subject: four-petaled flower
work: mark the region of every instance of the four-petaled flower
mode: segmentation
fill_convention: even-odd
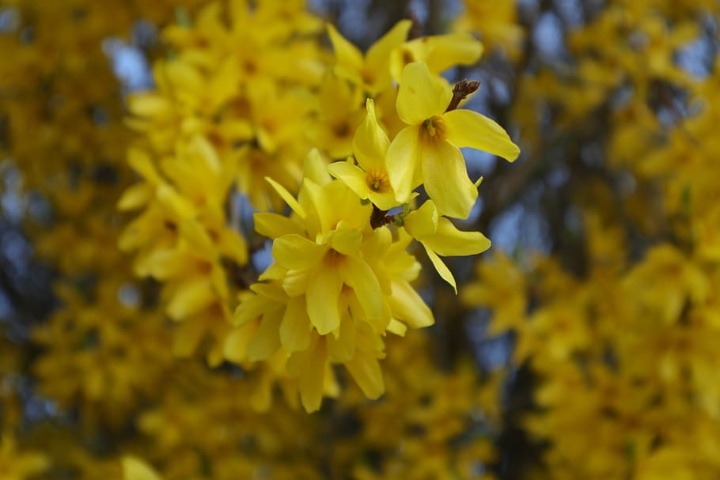
[[[388,148],[387,161],[390,182],[400,203],[408,201],[414,188],[423,184],[429,197],[433,199],[440,214],[457,218],[467,218],[477,198],[477,186],[469,179],[460,147],[470,147],[489,152],[513,162],[521,151],[497,123],[476,112],[468,110],[446,110],[452,98],[451,88],[440,78],[432,76],[424,63],[416,62],[406,66],[403,71],[396,104],[398,115],[408,126],[399,132]]]

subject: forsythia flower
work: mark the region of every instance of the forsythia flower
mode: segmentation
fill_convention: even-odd
[[[520,328],[524,322],[527,309],[526,282],[523,271],[505,254],[501,251],[495,253],[490,261],[480,263],[477,268],[477,274],[480,280],[465,285],[461,292],[461,299],[467,306],[481,306],[493,309],[493,319],[489,328],[489,333],[495,335],[503,333],[514,328]]]
[[[387,135],[377,122],[373,100],[367,99],[367,118],[356,131],[353,142],[353,148],[358,165],[354,165],[351,161],[332,163],[328,168],[330,173],[341,180],[362,199],[368,199],[381,210],[389,210],[399,205],[396,199],[389,182],[388,173],[385,166],[386,153],[390,142]]]
[[[409,63],[420,62],[425,63],[432,74],[436,75],[447,69],[457,65],[471,65],[477,62],[483,52],[483,44],[478,41],[473,36],[466,33],[452,33],[448,34],[422,37],[405,43],[392,52],[390,67],[393,78],[399,82],[404,68]]]
[[[518,20],[517,10],[518,6],[515,0],[499,2],[492,0],[464,0],[463,2],[466,12],[457,19],[455,28],[462,31],[474,31],[480,34],[482,42],[492,51],[497,50],[504,51],[510,59],[517,60],[520,55],[525,34],[523,29]]]
[[[442,79],[432,76],[425,63],[410,63],[403,71],[397,101],[397,113],[408,126],[401,130],[390,145],[387,154],[387,165],[390,182],[401,202],[407,201],[415,187],[424,184],[428,196],[433,199],[440,214],[458,218],[467,218],[477,198],[477,187],[468,177],[463,156],[459,148],[470,147],[498,155],[513,162],[519,154],[519,149],[498,124],[476,112],[468,110],[458,110],[446,111],[453,96],[449,87]]]
[[[345,79],[328,72],[322,80],[318,99],[319,107],[317,118],[317,123],[310,127],[308,134],[317,146],[326,151],[331,158],[342,158],[352,153],[353,133],[362,119],[362,110],[358,107],[360,103],[360,92],[352,87]]]
[[[332,25],[328,25],[328,33],[335,51],[336,61],[335,71],[338,76],[348,79],[357,85],[363,86],[365,90],[374,95],[389,87],[391,82],[390,71],[390,65],[392,54],[403,42],[407,36],[412,24],[408,19],[399,22],[386,34],[371,47],[365,56],[352,44],[345,39]]]

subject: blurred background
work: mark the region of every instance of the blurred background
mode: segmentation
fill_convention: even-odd
[[[249,393],[232,380],[251,375],[224,359],[213,369],[205,366],[203,341],[180,361],[168,352],[183,350],[161,308],[169,299],[158,279],[140,278],[132,271],[132,257],[116,248],[121,232],[135,217],[115,208],[122,194],[139,176],[128,167],[126,152],[136,137],[128,120],[132,93],[157,88],[152,65],[213,40],[185,37],[169,28],[201,28],[206,0],[143,2],[128,0],[0,0],[0,478],[120,478],[118,457],[139,452],[167,478],[296,478],[703,479],[720,477],[720,390],[717,377],[720,308],[715,293],[720,281],[719,143],[714,108],[720,93],[718,1],[542,0],[337,0],[293,1],[280,8],[302,37],[308,34],[328,58],[333,48],[319,20],[331,23],[364,52],[400,20],[412,19],[410,38],[451,33],[472,35],[485,45],[481,61],[444,71],[447,80],[479,79],[481,89],[464,105],[497,121],[522,148],[521,158],[511,164],[479,151],[464,150],[470,178],[484,178],[473,214],[458,227],[487,234],[494,246],[480,257],[447,259],[460,287],[459,297],[431,273],[419,289],[436,314],[436,324],[410,344],[423,354],[400,348],[387,361],[388,396],[372,411],[356,391],[329,403],[319,415],[308,419],[285,406],[271,418],[250,414]],[[267,263],[267,243],[253,235],[248,197],[234,193],[235,226],[249,237],[257,267]],[[416,396],[393,405],[391,391],[416,388]],[[234,271],[241,278],[255,278],[263,268]],[[220,427],[245,422],[241,432],[229,433]],[[474,399],[472,405],[451,402],[453,396]],[[409,420],[392,427],[396,414]],[[182,440],[198,434],[198,444]]]

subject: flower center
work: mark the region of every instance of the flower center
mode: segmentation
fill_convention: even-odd
[[[427,140],[434,141],[444,141],[446,138],[446,128],[444,122],[442,118],[438,116],[435,116],[425,120],[422,125],[423,129],[424,136]]]
[[[374,192],[380,193],[384,193],[390,191],[390,184],[387,172],[383,170],[368,170],[366,173],[366,182],[369,188]]]

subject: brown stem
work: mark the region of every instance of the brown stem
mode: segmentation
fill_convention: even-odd
[[[371,228],[376,229],[390,223],[394,220],[394,215],[387,215],[388,210],[383,210],[379,209],[376,205],[373,205],[373,210],[370,219]]]
[[[453,89],[453,96],[446,110],[448,112],[456,109],[463,100],[479,89],[480,83],[479,81],[469,80],[464,79],[456,83]]]

